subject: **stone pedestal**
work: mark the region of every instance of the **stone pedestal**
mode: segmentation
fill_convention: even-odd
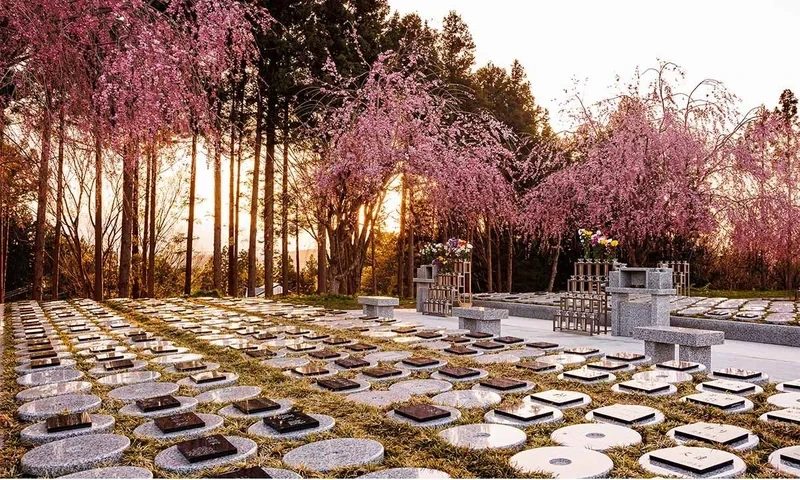
[[[651,358],[654,363],[662,363],[675,359],[675,345],[673,344],[660,343],[649,341],[645,341],[644,344],[645,355]]]
[[[679,347],[679,360],[683,361],[699,363],[706,366],[707,370],[710,371],[712,367],[711,362],[711,346],[703,347],[695,347],[683,345]]]
[[[633,336],[633,332],[636,327],[659,326],[670,326],[670,298],[676,294],[676,290],[672,286],[672,270],[668,268],[635,268],[623,267],[610,273],[609,286],[606,291],[611,294],[611,317],[612,335],[629,337]],[[649,299],[639,298],[635,300],[631,298],[632,295],[643,296],[649,296]]]
[[[399,305],[399,299],[394,297],[374,296],[360,296],[358,299],[358,303],[363,305],[363,312],[365,315],[382,317],[387,318],[394,318],[394,307]]]
[[[499,336],[501,335],[501,320],[508,318],[508,310],[500,309],[491,309],[479,307],[458,307],[453,309],[453,315],[459,317],[459,329],[466,329],[472,332],[481,332],[488,333]]]
[[[416,287],[416,310],[419,314],[423,312],[423,308],[424,302],[428,300],[430,287],[436,281],[432,278],[414,278],[414,283]]]

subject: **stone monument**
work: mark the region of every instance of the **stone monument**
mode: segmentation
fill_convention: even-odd
[[[670,326],[670,298],[677,294],[673,286],[673,271],[669,268],[635,268],[622,265],[617,269],[610,272],[609,285],[606,290],[611,296],[611,315],[612,335],[629,337],[633,336],[634,328],[649,326]],[[630,297],[636,295],[635,300]]]

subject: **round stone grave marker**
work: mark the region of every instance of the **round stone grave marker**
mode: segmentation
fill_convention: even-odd
[[[798,463],[798,459],[800,459],[800,446],[789,446],[777,450],[770,454],[768,461],[776,470],[794,477],[800,477],[800,463]]]
[[[283,440],[298,439],[306,437],[312,434],[318,433],[330,430],[335,426],[335,419],[327,415],[315,414],[307,414],[319,422],[319,426],[317,427],[292,432],[280,433],[268,426],[262,421],[258,421],[248,428],[247,433],[254,436],[279,440]]]
[[[265,360],[260,363],[263,365],[286,370],[304,366],[308,365],[310,362],[307,358],[297,357],[283,357],[279,358],[274,358]]]
[[[691,382],[694,378],[690,374],[683,372],[660,369],[658,370],[652,370],[635,373],[631,378],[635,380],[646,381],[655,381],[674,384],[675,383]]]
[[[387,407],[395,403],[407,402],[412,397],[407,391],[401,390],[397,390],[395,391],[366,391],[350,394],[346,396],[346,400],[379,408]]]
[[[484,423],[478,424],[461,425],[449,428],[439,433],[439,436],[452,445],[475,450],[494,449],[515,448],[524,444],[527,438],[527,436],[523,430],[511,426],[498,424]]]
[[[374,440],[355,438],[339,438],[310,443],[294,449],[284,455],[283,462],[290,467],[299,468],[301,467],[320,472],[327,472],[339,469],[374,464],[383,463],[384,451],[382,444]]]
[[[161,377],[160,372],[148,371],[129,371],[131,372],[126,372],[114,374],[102,377],[97,380],[100,384],[111,386],[116,386],[152,382]]]
[[[257,444],[252,440],[242,437],[225,435],[225,439],[229,441],[236,449],[237,453],[213,459],[191,463],[178,451],[177,446],[172,446],[160,452],[155,459],[155,465],[162,469],[185,477],[193,473],[210,468],[218,467],[243,461],[257,454]]]
[[[95,395],[81,394],[68,394],[45,398],[26,403],[19,407],[17,414],[20,420],[27,421],[38,420],[63,413],[75,413],[90,412],[99,408],[101,404],[101,399]]]
[[[98,377],[108,375],[112,373],[122,373],[134,371],[139,371],[144,370],[147,366],[147,361],[141,360],[133,360],[133,367],[111,370],[106,369],[103,365],[99,365],[91,368],[88,372],[90,375]]]
[[[62,359],[59,365],[37,368],[31,368],[30,363],[25,363],[16,367],[15,366],[15,371],[21,375],[37,372],[43,372],[55,370],[66,369],[73,369],[76,365],[76,361],[72,359]]]
[[[206,424],[202,427],[168,433],[162,432],[155,424],[153,420],[138,426],[134,429],[133,435],[138,438],[163,441],[181,439],[191,439],[201,437],[218,428],[223,424],[224,420],[220,415],[197,413],[196,415]]]
[[[649,406],[621,404],[614,404],[607,406],[598,408],[591,411],[586,414],[585,419],[589,421],[629,427],[632,426],[650,426],[662,423],[665,419],[664,414],[658,410]]]
[[[60,395],[82,393],[88,392],[92,386],[90,382],[82,381],[72,381],[53,384],[43,385],[29,388],[18,393],[15,398],[20,402],[26,402]]]
[[[115,421],[114,417],[109,415],[90,414],[92,423],[90,427],[48,433],[45,421],[38,422],[23,429],[20,433],[20,437],[23,441],[38,445],[81,435],[107,433],[114,429]]]
[[[508,352],[522,359],[533,358],[537,358],[545,355],[545,350],[533,348],[525,347],[524,348],[514,349],[508,351]]]
[[[233,405],[228,405],[220,409],[217,413],[225,417],[232,418],[261,418],[278,415],[285,413],[292,409],[293,403],[290,399],[283,398],[271,400],[281,406],[276,409],[263,411],[249,414],[245,413],[238,409]]]
[[[450,382],[442,380],[424,379],[419,379],[417,380],[406,380],[392,384],[389,388],[390,391],[404,390],[405,391],[412,395],[422,395],[437,394],[451,390],[453,386]]]
[[[97,465],[121,460],[123,453],[130,445],[130,440],[125,436],[113,434],[91,434],[59,440],[39,446],[27,452],[21,459],[22,472],[30,475],[44,477],[57,476],[91,468]]]
[[[800,393],[780,393],[768,397],[767,402],[773,405],[783,408],[800,408]]]
[[[105,467],[77,472],[71,474],[58,477],[56,478],[67,479],[71,478],[82,479],[107,479],[111,478],[132,479],[150,479],[154,477],[152,473],[149,469],[138,467],[118,466],[116,467]]]
[[[435,395],[431,401],[438,405],[452,406],[458,408],[486,408],[500,403],[502,399],[499,394],[493,392],[477,390],[454,390]]]
[[[125,402],[130,402],[147,398],[166,395],[170,395],[178,391],[179,387],[177,384],[169,382],[150,382],[138,384],[128,385],[111,390],[108,394],[109,397]]]
[[[199,402],[194,397],[175,396],[174,398],[179,401],[181,405],[173,408],[146,412],[142,411],[135,403],[130,403],[126,405],[119,410],[119,414],[148,418],[152,418],[186,412],[195,410]]]
[[[539,357],[537,360],[541,362],[557,364],[564,366],[580,364],[586,362],[587,358],[581,355],[573,354],[558,354],[554,355],[547,355]]]
[[[614,465],[611,459],[603,453],[580,447],[540,447],[519,452],[510,458],[510,465],[523,473],[528,474],[544,472],[550,474],[555,478],[603,478],[613,469]]]
[[[256,397],[261,393],[261,388],[254,386],[234,386],[230,387],[225,387],[201,393],[195,397],[200,403],[227,403],[241,400],[245,400]]]
[[[184,371],[182,372],[177,370],[174,365],[164,368],[164,373],[170,374],[187,375],[202,372],[216,370],[220,369],[220,364],[211,362],[203,362],[204,366],[202,369],[200,369],[189,371]]]
[[[437,369],[446,366],[448,362],[446,360],[434,359],[438,362],[433,364],[419,367],[407,364],[401,361],[394,364],[392,368],[399,369],[406,369],[412,371],[428,371]]]
[[[763,393],[763,388],[752,383],[720,379],[701,383],[695,386],[697,391],[704,392],[708,392],[715,393],[719,392],[744,396],[754,395]]]
[[[491,410],[484,415],[484,421],[488,423],[498,424],[526,428],[533,425],[540,424],[558,422],[563,420],[563,413],[557,408],[526,404],[515,407],[511,406],[501,411],[509,411],[517,416],[514,417],[505,414],[499,413],[497,409]],[[533,418],[530,420],[526,420],[522,418]]]
[[[519,362],[521,358],[512,351],[508,351],[510,352],[505,352],[489,354],[484,353],[484,354],[475,357],[474,360],[477,363],[485,365],[503,363],[515,363]]]
[[[392,468],[390,469],[382,470],[355,477],[361,479],[407,479],[418,478],[422,479],[433,478],[451,478],[450,475],[445,472],[439,470],[424,468]]]
[[[195,361],[203,360],[203,355],[195,353],[182,353],[180,354],[170,354],[162,356],[156,357],[150,360],[151,362],[164,365],[174,365],[175,363]]]
[[[221,372],[226,378],[216,381],[201,383],[195,383],[189,376],[178,381],[177,384],[182,387],[191,388],[202,391],[226,386],[234,384],[238,381],[238,374],[231,372]]]
[[[45,385],[54,383],[58,383],[74,381],[83,378],[84,374],[80,371],[69,369],[61,369],[59,370],[51,370],[26,374],[18,377],[16,381],[19,385],[28,387]]]
[[[599,451],[604,451],[614,447],[640,444],[642,440],[641,435],[633,429],[611,424],[594,423],[590,424],[580,424],[563,427],[553,432],[550,437],[554,442],[564,446],[584,448]]]
[[[642,455],[639,459],[639,464],[646,470],[658,476],[668,477],[695,478],[736,478],[745,473],[746,465],[742,459],[735,455],[726,451],[703,447],[693,447],[680,446],[656,450]]]

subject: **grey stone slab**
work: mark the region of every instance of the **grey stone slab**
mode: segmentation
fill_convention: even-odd
[[[130,371],[128,372],[118,373],[98,378],[98,383],[109,386],[116,386],[152,382],[153,382],[162,376],[159,372],[149,371]]]
[[[320,422],[318,427],[291,432],[285,433],[280,433],[268,426],[263,421],[259,421],[253,424],[248,428],[247,433],[250,435],[277,440],[291,440],[304,438],[310,435],[327,431],[333,429],[336,423],[333,417],[326,415],[308,413],[309,416]]]
[[[225,387],[201,393],[195,397],[200,403],[226,403],[253,398],[257,397],[261,392],[261,388],[254,386],[233,386],[231,387]]]
[[[111,478],[130,479],[150,479],[154,477],[152,473],[149,469],[138,467],[119,466],[115,467],[105,467],[77,472],[56,478],[94,479],[107,479]]]
[[[109,397],[125,402],[130,402],[147,398],[166,395],[170,395],[177,392],[180,388],[177,384],[169,382],[150,382],[138,384],[128,385],[116,388],[108,393]]]
[[[692,441],[696,441],[709,443],[717,445],[723,445],[737,451],[742,451],[749,450],[756,447],[759,443],[759,437],[748,430],[737,426],[714,423],[699,422],[674,428],[667,432],[667,436],[679,444],[683,444]]]
[[[760,416],[759,420],[766,422],[784,422],[789,424],[800,425],[800,408],[784,408],[786,409],[768,412]]]
[[[65,369],[74,369],[77,364],[75,360],[71,359],[62,359],[59,365],[37,368],[32,368],[30,363],[25,363],[16,367],[15,366],[15,371],[21,375],[37,372],[42,372],[54,370]]]
[[[411,352],[403,351],[382,351],[380,352],[375,352],[366,354],[363,358],[367,361],[372,362],[394,362],[401,361],[412,356]]]
[[[509,313],[508,310],[479,307],[457,307],[452,309],[452,316],[466,319],[483,320],[499,320],[508,318]],[[466,327],[458,327],[462,329]]]
[[[543,472],[551,475],[555,478],[605,478],[614,467],[613,461],[603,453],[580,447],[565,447],[543,447],[526,450],[512,456],[509,463],[512,467],[525,474],[539,474]]]
[[[432,402],[438,405],[449,406],[460,408],[487,408],[500,403],[503,400],[499,394],[492,392],[476,390],[453,390],[436,395],[432,398]]]
[[[701,392],[724,393],[746,396],[759,394],[763,392],[763,388],[752,383],[722,379],[697,384],[696,389]]]
[[[522,446],[527,441],[527,436],[524,431],[513,426],[489,423],[484,423],[480,424],[474,424],[462,425],[449,428],[439,433],[440,437],[450,444],[459,447],[477,450],[516,448]]]
[[[601,423],[582,424],[571,425],[557,429],[551,435],[551,441],[569,447],[585,448],[597,451],[604,451],[616,447],[635,445],[642,443],[642,437],[637,431],[630,428],[617,425]]]
[[[650,426],[662,423],[665,419],[664,413],[650,406],[621,404],[614,404],[607,406],[595,409],[586,414],[585,419],[590,422],[607,423],[614,425],[629,426]]]
[[[345,398],[346,400],[379,408],[387,407],[396,403],[401,403],[410,400],[411,394],[403,390],[398,390],[394,391],[366,391],[348,394]]]
[[[195,389],[201,391],[233,385],[237,382],[239,377],[238,374],[231,372],[224,372],[225,378],[217,381],[202,383],[195,383],[190,377],[186,377],[178,381],[177,384],[182,387]]]
[[[108,370],[102,365],[95,366],[88,370],[89,375],[97,377],[105,376],[114,373],[120,373],[145,370],[148,366],[148,362],[143,360],[133,360],[133,367],[120,369]]]
[[[203,359],[203,355],[195,353],[184,353],[180,354],[172,354],[156,357],[150,360],[151,362],[164,365],[173,365],[176,363],[194,361]]]
[[[274,358],[265,360],[259,363],[263,365],[267,366],[286,370],[303,366],[307,365],[311,362],[307,358],[293,357],[285,357],[283,358]]]
[[[514,353],[516,351],[508,351],[499,353],[487,354],[485,353],[476,357],[474,360],[476,363],[486,365],[490,364],[505,363],[517,363],[522,359]]]
[[[442,380],[424,379],[419,379],[417,380],[406,380],[392,384],[389,388],[390,391],[404,390],[405,391],[412,395],[424,395],[437,394],[451,390],[453,386],[450,382]]]
[[[63,413],[75,413],[90,412],[99,408],[101,404],[101,399],[95,395],[81,394],[68,394],[40,399],[23,404],[17,411],[17,415],[20,420],[27,421],[38,420]]]
[[[783,408],[800,408],[800,393],[780,393],[771,396],[767,398],[767,402],[773,405]]]
[[[58,476],[92,468],[99,465],[121,460],[123,453],[130,445],[130,441],[126,436],[111,434],[94,434],[69,438],[45,444],[28,451],[21,459],[21,466],[24,473],[35,476]]]
[[[26,389],[19,392],[15,397],[18,402],[26,402],[54,396],[69,394],[85,393],[90,391],[92,387],[91,382],[81,381],[72,381],[52,384],[42,385]]]
[[[710,448],[678,446],[670,448],[656,450],[645,454],[639,458],[639,463],[646,471],[661,477],[702,478],[736,478],[745,473],[747,467],[743,460],[737,456],[725,451]],[[711,469],[703,473],[695,473],[702,472],[707,469]],[[670,463],[664,463],[664,459]],[[713,467],[719,465],[718,469]],[[696,471],[689,470],[690,467]]]
[[[664,370],[660,369],[658,370],[652,370],[635,373],[631,378],[635,380],[646,381],[656,381],[668,383],[678,383],[691,382],[693,379],[692,375],[687,373],[669,370]]]
[[[422,479],[433,478],[451,478],[450,475],[439,470],[424,468],[392,468],[390,469],[382,470],[355,477],[361,479],[407,479],[418,478]]]
[[[43,372],[37,372],[31,373],[18,377],[16,381],[19,385],[28,387],[33,386],[38,386],[55,383],[68,382],[78,380],[84,377],[84,373],[76,370],[68,369],[61,369],[57,370],[50,370]]]
[[[744,397],[733,395],[717,393],[703,392],[680,398],[682,401],[701,406],[711,407],[715,407],[727,413],[742,413],[753,409],[753,402]]]
[[[223,425],[224,421],[223,417],[211,414],[196,413],[202,419],[206,426],[186,430],[169,433],[164,433],[155,425],[154,421],[150,421],[136,427],[132,433],[135,437],[144,439],[164,441],[182,439],[190,439],[202,437]]]
[[[225,438],[237,449],[237,453],[214,459],[191,463],[178,451],[177,446],[170,447],[160,452],[155,459],[155,465],[160,468],[184,477],[203,470],[222,466],[243,461],[256,455],[257,451],[257,444],[252,440],[243,437],[226,435]]]
[[[435,405],[437,407],[450,412],[450,416],[434,420],[422,422],[418,422],[412,419],[399,415],[393,410],[389,411],[386,415],[389,419],[399,422],[419,427],[430,428],[435,428],[455,422],[461,418],[461,412],[456,408],[447,406]]]
[[[581,355],[571,354],[556,354],[552,355],[547,355],[537,358],[537,361],[547,363],[558,364],[564,366],[581,364],[587,361],[585,357]]]
[[[558,408],[529,404],[516,405],[505,408],[491,410],[484,415],[484,421],[488,423],[493,423],[524,428],[539,424],[558,422],[563,421],[563,413]],[[529,420],[523,420],[526,418],[532,418]]]
[[[38,422],[23,429],[20,433],[20,437],[23,442],[39,445],[67,438],[90,434],[110,433],[113,430],[115,423],[114,417],[109,415],[91,414],[90,415],[93,424],[89,427],[48,433],[45,421]]]
[[[719,331],[667,326],[651,326],[649,327],[636,327],[634,330],[634,338],[641,340],[659,343],[667,343],[677,345],[695,347],[705,347],[724,344],[725,334]]]
[[[399,299],[395,297],[377,296],[358,296],[358,303],[362,305],[381,306],[399,306]]]
[[[775,469],[785,474],[795,477],[800,477],[800,446],[788,446],[777,450],[770,454],[768,461]]]
[[[233,405],[228,405],[222,408],[217,412],[222,416],[235,419],[242,418],[261,418],[283,414],[287,412],[293,408],[293,404],[292,400],[284,398],[281,398],[272,400],[281,406],[277,409],[248,414],[241,411]]]
[[[284,455],[283,462],[290,467],[307,469],[322,472],[328,472],[343,468],[348,468],[383,463],[384,449],[381,443],[374,440],[355,438],[339,438],[310,443],[294,449]]]

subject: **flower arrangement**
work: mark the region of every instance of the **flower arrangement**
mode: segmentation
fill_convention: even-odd
[[[618,240],[612,238],[602,234],[601,230],[593,231],[582,228],[578,230],[578,237],[583,250],[584,258],[589,259],[593,258],[597,260],[603,259],[609,261],[616,259],[616,251],[619,244]]]
[[[451,271],[454,262],[461,260],[470,260],[473,247],[468,241],[453,237],[444,243],[429,243],[424,245],[420,251],[423,264],[431,264],[438,265],[442,271]]]

